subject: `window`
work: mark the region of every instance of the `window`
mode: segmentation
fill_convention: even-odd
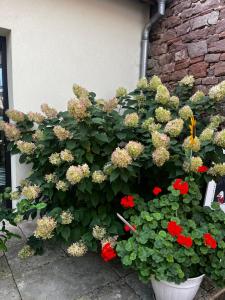
[[[8,109],[8,97],[7,76],[7,67],[6,46],[6,38],[0,36],[0,98],[3,105],[3,108],[1,104],[0,107],[0,120],[3,120],[8,121],[6,116],[4,112]],[[5,186],[11,186],[11,174],[10,153],[6,151],[7,145],[4,135],[2,131],[0,131],[0,191],[4,189]]]

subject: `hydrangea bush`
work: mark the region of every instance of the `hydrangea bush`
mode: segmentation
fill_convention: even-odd
[[[109,249],[108,244],[113,244],[116,238],[124,235],[123,227],[116,217],[116,212],[123,212],[119,200],[126,195],[137,194],[144,198],[148,197],[150,190],[160,182],[161,188],[166,188],[173,179],[191,173],[203,194],[208,180],[225,174],[225,167],[222,149],[225,145],[225,130],[220,129],[224,118],[216,113],[216,103],[223,100],[225,93],[225,81],[211,89],[208,96],[199,91],[193,94],[194,77],[187,76],[179,82],[172,94],[161,82],[156,75],[148,82],[145,78],[139,81],[135,90],[128,94],[125,88],[117,89],[115,98],[108,100],[96,99],[96,95],[77,85],[72,88],[76,98],[69,100],[66,111],[58,112],[47,104],[41,106],[42,113],[29,112],[25,113],[10,109],[6,113],[12,123],[0,123],[9,142],[8,149],[14,154],[20,154],[20,163],[32,163],[32,172],[13,194],[13,198],[20,198],[15,215],[17,221],[40,215],[35,232],[28,242],[31,248],[35,250],[40,249],[43,241],[54,237],[68,244],[68,253],[77,256],[84,254],[88,249],[97,250],[99,243],[92,231],[97,225],[105,229],[101,244],[107,254]],[[199,168],[204,168],[204,175],[199,177]]]

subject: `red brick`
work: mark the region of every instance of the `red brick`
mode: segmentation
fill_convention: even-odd
[[[175,81],[181,80],[184,76],[188,74],[188,71],[185,69],[181,70],[175,72],[170,75],[170,80]]]
[[[218,22],[217,23],[216,33],[220,33],[224,31],[225,29],[225,20],[222,20]]]
[[[191,65],[189,71],[190,69],[190,72],[195,78],[204,77],[208,74],[207,73],[208,63],[204,62],[198,62],[198,63]]]
[[[190,33],[183,36],[182,35],[182,40],[185,42],[192,42],[197,41],[201,39],[206,39],[209,34],[209,28],[205,28],[203,29],[192,31]]]
[[[223,61],[225,60],[225,53],[222,53],[220,56],[220,60]]]
[[[191,63],[190,61],[191,64],[196,64],[194,63],[200,62],[204,60],[204,56],[205,55],[201,56],[191,59]]]
[[[161,44],[161,45],[157,43],[153,44],[150,48],[150,52],[152,56],[156,56],[167,53],[167,44]]]
[[[189,31],[190,33],[190,23],[189,21],[180,25],[175,28],[177,35],[178,36],[182,36],[180,35],[184,36],[183,35],[188,33]]]
[[[188,68],[190,64],[190,62],[191,61],[187,60],[183,62],[175,65],[175,69],[176,71]]]
[[[170,73],[174,71],[175,67],[175,63],[169,63],[171,64],[167,64],[162,67],[162,72],[165,73]]]
[[[220,62],[216,64],[215,65],[215,75],[218,76],[225,75],[225,62]]]

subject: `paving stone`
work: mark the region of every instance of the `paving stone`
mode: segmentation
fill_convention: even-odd
[[[36,269],[24,272],[15,276],[15,279],[19,290],[23,300],[69,300],[78,299],[83,295],[87,295],[98,288],[112,282],[118,281],[119,277],[112,271],[110,267],[101,260],[97,255],[91,254],[87,254],[86,256],[79,258],[73,258],[65,257]]]
[[[18,253],[23,246],[25,245],[25,241],[21,241],[12,247],[9,247],[8,251],[6,254],[7,259],[15,277],[17,277],[22,273],[39,268],[40,267],[47,264],[52,263],[66,256],[65,252],[56,244],[54,243],[47,243],[44,250],[45,250],[43,255],[37,255],[24,260],[22,260],[18,257]]]
[[[140,299],[145,300],[154,300],[154,293],[151,284],[145,284],[140,281],[136,273],[134,273],[126,276],[125,279],[126,283],[131,287],[140,298]]]
[[[0,259],[0,299],[9,300],[20,300],[21,298],[14,281],[10,270],[6,260],[5,256],[2,256]]]

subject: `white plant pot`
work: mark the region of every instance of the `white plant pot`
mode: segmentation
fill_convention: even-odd
[[[180,284],[179,285],[171,282],[161,281],[156,281],[156,280],[152,278],[151,281],[153,289],[155,294],[156,300],[193,300],[200,286],[203,279],[204,275],[195,278],[191,278],[184,282]]]

